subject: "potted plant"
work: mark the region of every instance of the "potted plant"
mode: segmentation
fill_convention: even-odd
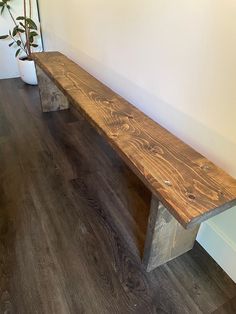
[[[37,79],[34,61],[31,59],[32,49],[38,47],[38,44],[36,43],[36,39],[38,35],[36,23],[32,20],[32,5],[31,0],[26,0],[29,1],[23,0],[23,8],[24,12],[22,16],[14,17],[10,4],[13,0],[0,0],[0,6],[1,14],[8,13],[14,25],[12,30],[9,30],[9,34],[0,36],[0,40],[11,40],[8,47],[12,47],[16,48],[15,56],[18,60],[19,69],[22,80],[27,83],[31,85],[37,85]]]

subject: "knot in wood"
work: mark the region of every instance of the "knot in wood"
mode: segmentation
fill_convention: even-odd
[[[172,185],[171,181],[167,180],[164,181],[165,185],[169,186],[173,186]]]

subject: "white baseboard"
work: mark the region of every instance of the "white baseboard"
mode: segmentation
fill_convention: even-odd
[[[236,246],[221,230],[215,223],[210,221],[211,222],[206,222],[202,224],[197,237],[197,240],[201,245],[211,256],[221,267],[232,279],[236,284]]]

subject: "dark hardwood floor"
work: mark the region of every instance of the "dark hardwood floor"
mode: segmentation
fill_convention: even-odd
[[[0,80],[0,313],[17,313],[24,314],[45,313],[49,314],[86,313],[112,314],[141,313],[236,313],[236,286],[197,243],[192,251],[174,260],[150,273],[146,273],[141,265],[140,254],[143,248],[150,198],[149,192],[106,143],[78,113],[72,110],[45,114],[41,113],[37,87],[26,86],[18,79]]]

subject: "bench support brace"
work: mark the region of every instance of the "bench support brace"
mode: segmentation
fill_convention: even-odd
[[[156,198],[155,196],[152,196],[150,212],[146,238],[143,259],[143,263],[145,267],[148,272],[165,263],[179,256],[188,251],[193,247],[197,234],[200,225],[197,225],[192,229],[185,230],[179,223],[169,212]]]
[[[41,100],[42,111],[45,112],[55,111],[67,109],[69,108],[69,104],[68,100],[65,96],[59,89],[43,71],[41,68],[36,65],[36,66],[38,81],[39,88]]]

